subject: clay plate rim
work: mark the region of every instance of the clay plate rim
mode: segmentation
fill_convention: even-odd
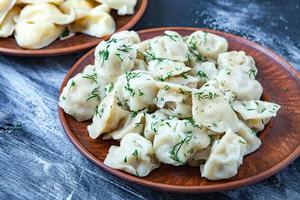
[[[94,47],[95,46],[100,42],[109,38],[111,36],[105,36],[100,38],[96,38],[92,41],[91,41],[73,46],[62,48],[64,47],[53,49],[48,49],[48,47],[52,45],[51,44],[48,46],[44,48],[35,50],[26,49],[20,48],[22,49],[17,49],[2,47],[0,47],[0,54],[12,55],[14,56],[31,57],[52,56],[65,55],[77,52]],[[133,27],[140,19],[146,10],[146,8],[148,4],[148,0],[138,0],[141,1],[138,10],[133,14],[131,19],[124,25],[115,31],[116,32],[117,32],[129,29]],[[3,40],[6,38],[2,38]]]
[[[214,192],[232,189],[252,184],[263,180],[275,174],[287,166],[293,161],[300,155],[300,145],[296,148],[294,152],[287,157],[282,161],[269,169],[254,176],[239,180],[232,181],[215,185],[199,186],[181,186],[158,183],[151,182],[128,174],[124,172],[108,167],[87,151],[79,142],[73,135],[67,124],[64,111],[58,106],[58,111],[60,120],[62,124],[64,130],[66,134],[73,144],[79,151],[91,161],[98,166],[108,172],[118,177],[134,183],[160,190],[172,192],[185,193],[201,193]],[[296,69],[281,57],[276,54],[272,51],[255,43],[241,37],[231,34],[219,31],[204,28],[184,27],[162,27],[158,28],[152,28],[138,31],[139,34],[148,33],[159,31],[169,30],[180,31],[195,31],[200,30],[223,35],[234,38],[242,43],[245,43],[253,47],[262,51],[270,56],[277,61],[287,70],[293,75],[297,77],[297,81],[300,86],[300,76]],[[94,48],[81,57],[71,68],[66,75],[62,83],[59,93],[60,94],[70,77],[80,64],[89,56],[94,53],[95,48]]]

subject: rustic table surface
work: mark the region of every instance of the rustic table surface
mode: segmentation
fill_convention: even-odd
[[[300,158],[276,175],[266,180],[256,184],[234,190],[208,194],[191,195],[160,192],[124,181],[107,173],[97,167],[80,154],[73,146],[64,133],[58,119],[57,106],[58,90],[63,78],[70,67],[83,53],[65,56],[40,58],[24,58],[0,55],[0,199],[124,199],[234,199],[300,199]],[[203,27],[220,30],[243,36],[273,50],[283,57],[300,71],[300,1],[293,0],[285,1],[263,1],[257,0],[250,3],[246,1],[176,0],[150,0],[148,9],[142,19],[133,29],[137,30],[151,27],[168,26],[186,26]]]

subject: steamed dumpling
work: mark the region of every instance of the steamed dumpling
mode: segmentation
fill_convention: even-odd
[[[234,101],[232,105],[234,110],[239,113],[244,120],[255,119],[264,119],[276,116],[277,112],[280,108],[280,106],[274,103],[267,102],[259,100],[254,101],[254,100],[250,101]]]
[[[190,59],[193,59],[193,62],[197,62],[202,61],[209,59],[216,60],[221,53],[226,52],[228,47],[228,43],[226,39],[215,34],[202,31],[196,31],[190,35],[186,38],[186,42],[189,47],[190,53]]]
[[[225,69],[221,69],[217,77],[218,80],[223,87],[228,89],[236,93],[237,95],[237,100],[256,100],[260,99],[261,95],[262,95],[263,89],[260,83],[256,80],[252,78],[250,78],[248,74],[241,70],[234,69],[230,68],[223,68]]]
[[[110,167],[124,171],[133,175],[141,177],[147,176],[150,172],[159,167],[159,163],[156,160],[151,142],[138,134],[134,133],[130,133],[125,135],[121,141],[119,147],[115,146],[111,146],[107,155],[104,161],[104,164]]]
[[[95,71],[95,67],[92,65],[88,65],[83,72],[78,74],[69,80],[67,84],[64,88],[62,93],[59,99],[59,106],[67,113],[73,116],[76,120],[81,121],[87,120],[92,118],[95,113],[96,108],[100,102],[99,91],[99,87],[97,77],[97,75]]]
[[[97,1],[104,4],[108,5],[109,7],[118,11],[118,15],[127,15],[134,14],[134,8],[137,2],[137,0],[95,0]]]
[[[161,162],[168,164],[174,165],[176,166],[185,164],[190,157],[196,152],[207,147],[210,143],[210,139],[199,127],[195,126],[188,120],[179,120],[175,118],[170,120],[165,120],[158,128],[157,133],[154,137],[153,146],[157,159]]]
[[[108,41],[104,41],[100,42],[96,49],[94,54],[95,56],[95,66],[96,64],[98,74],[110,82],[115,82],[118,77],[126,72],[131,70],[134,66],[134,61],[136,57],[137,52],[134,46],[134,43],[137,38],[130,32],[127,31],[126,33],[124,32],[122,37],[121,33],[119,33],[113,37]]]
[[[257,70],[256,68],[254,59],[250,56],[247,56],[244,51],[233,51],[229,52],[221,53],[218,58],[218,68],[221,69],[225,69],[227,68],[233,70],[239,70],[245,72],[250,78],[255,79],[256,73],[257,75]]]
[[[79,19],[84,17],[87,16],[90,11],[91,10],[95,7],[95,3],[91,2],[93,1],[85,0],[65,0],[67,1],[63,1],[63,2],[59,7],[63,12],[67,13],[71,12],[72,9],[74,9],[76,14],[76,19]],[[108,13],[110,9],[107,7],[106,6],[106,10]],[[103,6],[103,11],[105,11],[105,9]]]
[[[131,71],[125,72],[125,75],[120,76],[117,81],[115,85],[116,96],[120,102],[123,107],[132,111],[138,111],[149,107],[154,104],[153,101],[157,94],[158,88],[155,81],[150,75],[143,71],[135,70],[137,71]]]
[[[243,157],[246,151],[247,142],[241,137],[236,134],[229,129],[228,129],[223,137],[219,140],[215,141],[212,147],[211,152],[205,164],[200,167],[202,177],[205,177],[210,180],[217,180],[230,178],[237,174],[238,168],[243,162]]]
[[[156,37],[152,39],[144,41],[141,43],[137,45],[138,51],[147,62],[153,60],[161,61],[165,59],[167,59],[175,61],[184,62],[188,60],[188,48],[183,39],[177,32],[171,31],[166,31],[165,30],[164,35]]]
[[[170,116],[172,116],[180,118],[188,118],[192,117],[192,98],[191,96],[192,92],[190,88],[183,86],[175,84],[163,82],[159,82],[157,83],[159,90],[157,96],[154,101],[157,107],[158,107],[162,110],[161,111],[169,115]]]
[[[184,63],[180,62],[177,62],[170,60],[165,59],[161,61],[157,60],[153,60],[148,62],[148,70],[153,77],[158,80],[163,81],[171,77],[183,74],[191,70],[191,68],[185,66]]]
[[[29,49],[39,49],[47,46],[57,39],[62,33],[64,29],[64,25],[70,23],[75,20],[75,13],[63,14],[57,7],[52,4],[46,3],[39,3],[25,6],[22,10],[18,18],[17,23],[15,30],[15,38],[19,46]]]
[[[72,32],[77,32],[84,33],[91,36],[97,37],[101,37],[112,34],[115,31],[116,27],[114,20],[111,15],[110,16],[107,12],[107,7],[104,6],[106,5],[101,5],[96,7],[89,11],[88,10],[88,14],[84,17],[75,21],[74,23],[69,26],[69,30]]]
[[[13,7],[16,3],[16,0],[0,0],[0,25],[5,18],[7,14]]]
[[[60,36],[64,30],[63,26],[52,24],[54,23],[46,22],[42,22],[32,23],[34,24],[23,22],[18,22],[16,26],[14,35],[17,43],[18,43],[18,45],[24,48],[31,49],[39,49],[48,46]]]
[[[21,8],[19,7],[13,7],[7,14],[2,23],[0,21],[0,38],[4,38],[8,37],[12,35],[15,29],[15,25],[16,25],[13,19],[14,17],[18,16],[21,10]]]
[[[129,133],[135,133],[140,134],[143,132],[145,121],[145,115],[146,115],[145,111],[140,111],[142,112],[131,112],[130,115],[129,115],[120,122],[116,130],[113,131],[107,134],[102,138],[104,139],[110,139],[119,140]]]
[[[177,84],[188,87],[193,88],[198,88],[199,82],[200,80],[196,77],[186,74],[182,74],[177,76],[171,77],[165,80],[165,82],[176,84]]]
[[[237,128],[238,118],[231,106],[229,102],[225,97],[223,92],[218,88],[218,83],[214,80],[208,82],[198,90],[193,90],[193,96],[192,94],[193,102],[193,106],[192,110],[193,114],[193,117],[198,125],[202,125],[212,130],[213,131],[221,133],[226,131],[228,129],[236,130]]]
[[[59,25],[65,25],[71,23],[75,20],[75,14],[74,10],[71,10],[71,12],[67,14],[62,13],[55,5],[48,3],[39,3],[37,4],[30,4],[25,6],[22,10],[18,19],[18,22],[34,23],[43,22],[53,23]]]
[[[191,74],[194,76],[198,77],[200,81],[201,85],[202,85],[206,82],[210,80],[211,80],[215,79],[218,74],[218,71],[215,65],[215,63],[211,62],[202,62],[204,63],[199,63],[194,66],[191,72]]]
[[[160,111],[159,110],[151,114],[146,113],[148,114],[145,115],[145,123],[144,130],[143,134],[145,138],[151,141],[153,141],[155,134],[157,134],[158,128],[163,122],[164,120],[168,119],[168,116]]]
[[[97,108],[96,112],[93,118],[93,123],[87,127],[89,134],[91,138],[95,139],[104,133],[108,133],[116,129],[118,126],[121,120],[128,116],[130,114],[129,112],[122,109],[118,104],[116,97],[112,94],[105,97]]]
[[[30,4],[45,3],[53,3],[58,5],[64,2],[64,0],[17,0],[17,3],[20,4]]]

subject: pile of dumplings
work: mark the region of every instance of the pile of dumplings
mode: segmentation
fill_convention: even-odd
[[[0,38],[6,38],[14,34],[17,44],[21,47],[28,49],[38,49],[46,47],[59,38],[63,40],[73,36],[77,33],[82,33],[96,37],[102,37],[114,33],[116,28],[114,20],[110,13],[111,9],[117,10],[117,15],[130,15],[134,13],[134,10],[137,0],[0,0]]]
[[[202,176],[210,180],[226,179],[236,175],[245,155],[252,153],[260,147],[261,141],[257,135],[281,107],[276,104],[260,100],[263,90],[261,84],[256,80],[257,70],[254,59],[242,51],[227,51],[228,47],[227,40],[219,36],[208,32],[198,31],[184,37],[173,31],[165,31],[164,34],[141,42],[138,34],[132,30],[115,33],[108,41],[102,41],[95,50],[95,65],[89,65],[80,73],[70,79],[60,95],[59,104],[62,109],[79,121],[92,120],[92,124],[87,127],[89,136],[94,139],[102,135],[104,139],[111,139],[120,141],[120,146],[111,146],[104,162],[107,166],[141,177],[147,176],[151,171],[159,167],[161,163],[177,166],[188,164],[194,167],[199,167]]]

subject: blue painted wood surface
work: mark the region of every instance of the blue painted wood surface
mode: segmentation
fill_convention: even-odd
[[[83,53],[64,56],[40,58],[23,58],[0,55],[0,199],[140,199],[242,199],[300,199],[300,158],[276,175],[260,183],[234,190],[209,194],[196,195],[176,194],[160,192],[130,183],[117,178],[98,168],[81,155],[73,146],[65,135],[58,119],[57,106],[58,90],[64,76],[69,68]],[[134,28],[136,30],[153,27],[164,26],[190,26],[211,28],[228,32],[243,36],[273,50],[291,63],[295,68],[300,69],[300,1],[293,0],[285,1],[240,1],[160,0],[149,0],[149,7],[142,19]]]

